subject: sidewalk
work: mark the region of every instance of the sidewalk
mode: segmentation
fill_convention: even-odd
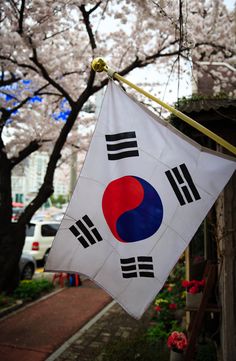
[[[77,333],[48,358],[46,361],[103,361],[104,346],[105,346],[110,342],[118,342],[129,338],[137,331],[146,327],[150,319],[150,313],[148,310],[140,320],[136,320],[130,316],[122,309],[120,305],[113,301],[107,306],[93,319],[87,324]],[[136,359],[135,354],[133,359]]]
[[[80,288],[65,288],[39,301],[27,306],[8,316],[0,319],[0,357],[1,361],[44,361],[55,351],[82,328],[85,324],[101,311],[105,306],[111,302],[111,297],[89,280],[85,280]]]
[[[149,311],[145,313],[141,320],[137,321],[126,313],[109,295],[91,281],[85,279],[82,286],[75,288],[64,288],[53,294],[31,304],[7,316],[0,319],[0,361],[102,361],[104,346],[110,341],[114,341],[129,338],[135,331],[145,327],[150,318]]]

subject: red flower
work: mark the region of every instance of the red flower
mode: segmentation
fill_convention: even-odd
[[[182,281],[182,285],[185,289],[186,287],[187,292],[194,294],[198,293],[202,291],[205,285],[205,279],[204,279],[200,281],[196,280],[192,280],[190,281],[184,280]]]
[[[199,286],[204,287],[205,285],[205,279],[202,280],[198,282]]]
[[[155,310],[158,312],[160,312],[161,308],[158,304],[156,307],[155,305]]]
[[[186,337],[184,333],[183,332],[179,332],[175,331],[171,333],[168,338],[167,343],[168,348],[175,349],[179,351],[183,351],[187,346],[188,342]]]
[[[199,288],[196,284],[195,286],[192,286],[188,291],[189,293],[194,294],[198,293],[199,292]]]
[[[169,305],[169,309],[172,310],[176,310],[177,309],[177,305],[174,303],[170,303]]]
[[[185,280],[183,280],[182,283],[182,287],[187,288],[189,285],[189,281]]]

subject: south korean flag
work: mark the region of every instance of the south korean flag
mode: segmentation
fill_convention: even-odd
[[[110,80],[103,102],[102,108],[87,156],[77,184],[66,212],[54,241],[45,269],[49,271],[75,272],[86,275],[107,291],[135,318],[140,318],[153,299],[161,289],[170,272],[189,243],[201,223],[235,170],[235,160],[204,149],[161,120],[127,95],[123,90]]]

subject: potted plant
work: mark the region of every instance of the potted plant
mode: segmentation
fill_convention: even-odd
[[[201,281],[195,280],[188,281],[186,280],[182,281],[182,285],[186,290],[186,306],[189,307],[194,307],[194,308],[198,307],[201,301],[202,297],[203,290],[205,285],[205,279],[199,280]]]
[[[167,340],[167,345],[170,350],[170,361],[179,361],[183,360],[184,351],[187,346],[188,343],[186,335],[183,332],[173,331],[169,336]]]

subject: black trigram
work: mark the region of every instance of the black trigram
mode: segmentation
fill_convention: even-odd
[[[123,278],[130,278],[145,277],[154,278],[153,265],[153,260],[151,256],[137,256],[139,257],[134,258],[136,257],[126,258],[120,259],[122,274]]]
[[[102,241],[102,238],[98,231],[90,219],[87,215],[85,215],[73,225],[69,228],[70,230],[73,234],[78,240],[84,248],[86,248],[98,242]]]
[[[191,176],[185,164],[181,164],[178,168],[176,167],[172,168],[172,169],[165,172],[166,175],[172,187],[181,206],[185,205],[186,203],[190,203],[201,198],[196,187],[195,186]]]
[[[126,132],[114,134],[106,135],[105,136],[107,144],[108,158],[110,160],[116,160],[129,157],[134,157],[139,156],[138,148],[136,139],[136,135],[134,131],[130,131],[132,132]]]

